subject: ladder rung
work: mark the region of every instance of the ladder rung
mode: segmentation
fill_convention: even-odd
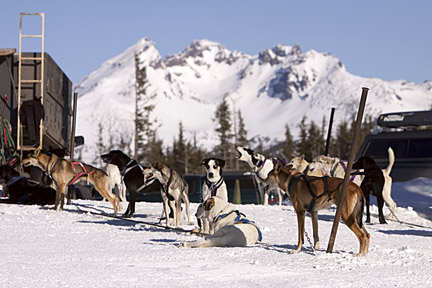
[[[21,60],[42,60],[42,57],[21,57]]]
[[[21,79],[21,82],[24,83],[40,83],[43,81],[39,80],[25,80]]]
[[[21,35],[22,38],[41,38],[44,36],[42,35]]]

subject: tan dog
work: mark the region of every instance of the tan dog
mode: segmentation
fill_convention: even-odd
[[[108,176],[105,172],[90,165],[75,162],[71,162],[65,159],[59,158],[53,154],[51,156],[37,150],[33,153],[28,155],[23,161],[23,166],[36,166],[52,177],[56,185],[56,189],[55,210],[63,210],[65,196],[68,185],[70,185],[77,180],[87,177],[88,181],[92,183],[97,191],[104,197],[110,201],[114,209],[114,213],[117,214],[118,210],[121,209],[121,204],[117,196],[116,196],[109,191],[109,181]]]
[[[315,170],[313,171],[309,170],[309,164],[311,164],[304,159],[305,155],[303,154],[300,156],[292,158],[288,165],[292,165],[294,169],[295,169],[309,176],[315,176],[320,177],[324,176],[324,173],[320,170]]]
[[[317,211],[328,208],[333,204],[338,205],[343,179],[328,177],[319,178],[307,176],[292,168],[292,164],[284,167],[279,162],[272,171],[270,171],[266,180],[267,188],[273,188],[277,186],[290,194],[290,199],[297,214],[298,228],[298,246],[292,253],[298,253],[301,249],[304,239],[304,223],[306,209],[310,210],[313,226],[313,232],[315,245],[315,249],[319,248],[318,225],[318,218]],[[341,218],[346,225],[352,230],[359,240],[360,246],[359,252],[356,256],[363,256],[367,254],[369,245],[370,236],[362,223],[362,218],[364,206],[364,197],[360,188],[351,182],[349,182]],[[325,192],[325,186],[329,188]]]

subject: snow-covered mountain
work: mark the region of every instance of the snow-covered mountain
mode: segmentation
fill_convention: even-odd
[[[336,107],[335,122],[348,119],[357,113],[362,87],[369,87],[365,114],[375,117],[384,112],[404,111],[429,109],[432,103],[432,80],[421,84],[407,82],[402,80],[390,82],[376,79],[358,77],[347,72],[340,60],[328,53],[320,53],[313,50],[303,53],[298,45],[294,47],[279,45],[252,56],[238,51],[231,51],[218,43],[206,40],[193,41],[183,52],[162,59],[153,42],[145,37],[119,55],[106,61],[99,68],[77,83],[73,90],[79,94],[77,125],[77,135],[84,135],[86,143],[82,152],[83,160],[91,161],[99,155],[96,146],[98,137],[103,136],[103,142],[118,143],[122,137],[132,145],[134,130],[135,92],[135,70],[134,55],[138,52],[141,62],[146,65],[149,84],[148,93],[156,95],[153,115],[159,126],[158,135],[166,144],[171,145],[173,140],[178,134],[180,120],[185,130],[186,137],[190,139],[195,135],[201,145],[208,149],[213,148],[217,141],[215,130],[216,124],[213,120],[216,108],[225,96],[232,110],[241,110],[249,138],[257,136],[280,140],[284,138],[285,123],[289,125],[292,134],[296,136],[301,118],[305,115],[309,121],[320,123],[324,117],[329,118],[331,107]]]

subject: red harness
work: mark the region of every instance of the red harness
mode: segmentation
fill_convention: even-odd
[[[81,177],[86,175],[87,176],[91,175],[95,170],[88,172],[85,167],[81,162],[70,162],[75,175],[73,179],[66,185],[70,186],[71,185],[77,180]],[[75,168],[75,165],[79,165],[81,167],[82,171],[83,172],[77,173],[77,172]]]

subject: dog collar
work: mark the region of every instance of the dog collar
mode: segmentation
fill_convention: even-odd
[[[223,179],[221,176],[220,179],[215,183],[210,182],[206,177],[205,182],[209,189],[211,189],[211,197],[215,196],[216,194],[216,192],[220,187],[222,185]]]
[[[263,168],[267,159],[264,159],[261,164],[257,171],[255,171],[255,175],[262,181],[264,181],[266,180],[261,177],[259,175],[260,172]]]

